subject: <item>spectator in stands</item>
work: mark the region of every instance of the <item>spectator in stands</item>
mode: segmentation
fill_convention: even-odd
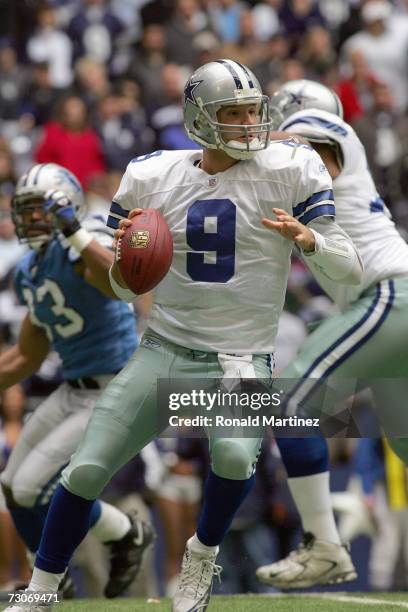
[[[307,78],[320,81],[324,81],[335,67],[337,61],[337,57],[332,42],[330,33],[328,29],[319,25],[311,27],[302,38],[297,56],[298,58],[306,68]]]
[[[2,120],[16,120],[21,110],[22,91],[27,77],[24,70],[19,67],[17,61],[17,57],[15,49],[11,46],[7,40],[0,41],[0,116]]]
[[[266,57],[267,51],[265,42],[258,39],[255,27],[255,23],[252,11],[247,9],[240,12],[240,30],[239,34],[238,45],[244,57],[243,63],[251,68]]]
[[[50,70],[50,80],[53,87],[58,88],[65,88],[71,84],[73,77],[71,66],[72,58],[72,45],[69,37],[63,32],[57,28],[55,8],[45,4],[40,6],[37,12],[37,27],[35,32],[28,41],[27,46],[27,54],[30,61],[35,63],[42,62],[47,62]]]
[[[133,157],[151,152],[154,142],[154,134],[147,124],[145,111],[140,106],[137,98],[132,99],[119,91],[109,94],[99,101],[97,107],[97,129],[101,139],[105,160],[110,170],[122,171]]]
[[[379,192],[392,212],[396,221],[408,231],[408,183],[406,178],[408,162],[408,117],[397,109],[392,93],[387,85],[383,83],[377,83],[373,88],[373,105],[367,113],[353,124],[365,148],[370,168]]]
[[[343,65],[343,76],[335,86],[335,89],[339,96],[343,106],[344,118],[346,122],[352,123],[363,115],[371,107],[372,103],[373,87],[379,82],[370,69],[363,53],[360,49],[356,49],[347,51],[347,63]]]
[[[60,96],[62,95],[60,90],[56,89],[51,83],[49,66],[47,62],[40,62],[32,66],[31,74],[23,94],[23,102],[22,104],[23,112],[30,113],[34,118],[36,125],[42,125],[50,120],[53,110]]]
[[[161,78],[162,94],[159,101],[161,103],[159,107],[152,115],[151,120],[151,124],[157,135],[157,148],[164,149],[194,149],[200,147],[188,138],[184,128],[183,110],[182,103],[182,93],[186,79],[183,71],[181,67],[175,64],[168,64],[162,69]]]
[[[211,18],[211,23],[220,40],[225,43],[237,43],[240,36],[240,25],[241,13],[245,8],[245,4],[239,0],[220,0],[212,6],[210,3],[209,11]]]
[[[76,62],[75,67],[75,93],[82,98],[91,112],[98,100],[107,95],[110,91],[110,83],[105,65],[99,61],[90,57],[83,57]]]
[[[356,33],[345,42],[342,49],[346,55],[357,49],[361,51],[366,59],[369,68],[377,80],[381,81],[387,84],[395,95],[395,102],[397,107],[404,110],[408,107],[408,31],[394,28],[389,20],[392,12],[392,5],[386,0],[371,0],[363,5],[361,11],[361,16],[364,26],[364,30]]]
[[[255,5],[252,11],[253,13],[254,25],[257,38],[262,41],[267,41],[272,37],[278,33],[280,29],[280,25],[278,16],[278,12],[284,0],[263,0]]]
[[[87,110],[85,105],[81,98],[72,95],[60,101],[56,109],[55,120],[48,123],[44,126],[44,133],[35,154],[36,162],[43,163],[53,162],[62,165],[73,172],[85,187],[89,179],[96,174],[102,173],[106,170],[106,166],[103,155],[101,142],[96,132],[89,126]]]
[[[254,71],[258,78],[263,89],[270,95],[279,87],[280,78],[283,70],[283,64],[288,56],[289,50],[289,42],[280,30],[266,43],[266,54],[261,62],[254,66]]]
[[[78,11],[72,18],[67,28],[67,32],[74,46],[74,59],[87,55],[103,63],[109,64],[113,57],[118,37],[124,29],[124,25],[113,12],[110,11],[109,6],[106,0],[82,0],[82,4]]]
[[[134,80],[139,84],[141,93],[141,101],[146,108],[161,94],[160,75],[163,68],[167,61],[166,42],[165,30],[160,24],[149,24],[145,29],[141,40],[139,44],[129,57],[129,64],[127,75],[129,78]]]
[[[197,62],[196,53],[193,42],[195,35],[207,28],[207,19],[204,13],[200,11],[197,0],[177,0],[175,6],[174,13],[166,29],[166,33],[168,60],[181,65],[194,66]]]
[[[324,27],[326,24],[317,4],[310,0],[290,0],[284,2],[279,12],[279,18],[284,31],[290,42],[292,52],[296,51],[300,44],[302,36],[313,26],[320,25]]]

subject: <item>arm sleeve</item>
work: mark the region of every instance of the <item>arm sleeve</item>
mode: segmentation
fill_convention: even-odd
[[[335,207],[333,197],[333,193],[332,180],[326,167],[319,155],[313,149],[307,145],[299,145],[294,151],[294,155],[301,155],[307,151],[309,152],[304,156],[297,187],[295,191],[292,207],[292,215],[299,221],[305,225],[318,218],[323,217],[335,218]]]
[[[313,220],[310,224],[310,229],[314,233],[316,242],[315,252],[307,253],[302,252],[303,258],[311,270],[321,273],[330,279],[348,285],[360,285],[363,273],[363,264],[359,254],[355,246],[349,237],[331,217],[320,217]]]

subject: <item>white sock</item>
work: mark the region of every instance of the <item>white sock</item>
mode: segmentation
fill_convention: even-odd
[[[337,544],[341,543],[334,517],[330,495],[329,480],[329,472],[323,472],[313,475],[288,479],[288,484],[302,521],[303,531],[310,532],[317,538]]]
[[[27,590],[37,592],[57,593],[59,585],[64,575],[64,573],[57,574],[44,571],[34,566],[32,577]]]
[[[100,517],[90,531],[99,541],[104,542],[117,541],[123,538],[129,530],[131,526],[131,523],[129,517],[117,508],[104,502],[101,502],[102,509]]]
[[[202,543],[198,538],[196,532],[188,541],[188,547],[197,553],[205,553],[209,554],[212,553],[218,553],[219,546],[208,546]]]

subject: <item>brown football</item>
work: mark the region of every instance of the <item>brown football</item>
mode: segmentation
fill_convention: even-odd
[[[128,287],[135,293],[140,295],[153,289],[165,277],[172,263],[173,251],[173,239],[167,224],[160,212],[154,209],[146,209],[131,220],[133,224],[127,228],[117,248],[116,257],[122,276]]]

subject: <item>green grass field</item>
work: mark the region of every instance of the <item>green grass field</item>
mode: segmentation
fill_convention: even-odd
[[[207,612],[369,612],[381,611],[386,612],[401,612],[408,609],[408,593],[355,593],[349,594],[333,592],[329,593],[298,595],[282,595],[262,596],[258,595],[240,596],[214,596]],[[144,599],[124,599],[116,600],[95,599],[91,600],[79,600],[67,602],[54,606],[53,612],[126,612],[170,612],[170,600],[166,599],[149,603]],[[4,605],[0,610],[4,610]]]

